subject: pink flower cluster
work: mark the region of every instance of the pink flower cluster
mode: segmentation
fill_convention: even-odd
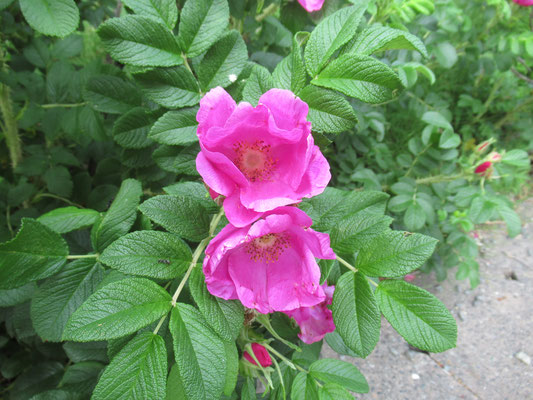
[[[283,312],[295,318],[301,329],[300,336],[304,342],[313,343],[335,328],[327,305],[331,303],[332,287],[320,286],[320,269],[315,258],[334,259],[335,255],[330,247],[329,235],[311,230],[312,220],[306,213],[294,206],[304,198],[321,194],[331,178],[328,162],[314,143],[310,124],[307,120],[308,106],[288,90],[272,89],[262,95],[256,108],[245,102],[237,104],[225,90],[219,87],[208,92],[200,103],[197,119],[199,123],[198,134],[201,150],[196,160],[197,169],[214,197],[222,196],[224,210],[229,222],[209,244],[206,250],[203,266],[207,287],[211,294],[226,299],[239,299],[243,305],[262,313]]]

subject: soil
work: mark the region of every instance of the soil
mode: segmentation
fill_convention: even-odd
[[[446,281],[438,283],[433,275],[418,275],[413,283],[431,292],[444,302],[456,319],[458,327],[457,347],[444,353],[428,354],[413,350],[386,321],[382,319],[381,339],[373,353],[364,360],[345,356],[339,356],[325,344],[323,350],[323,357],[339,357],[356,365],[369,381],[370,393],[355,395],[359,399],[400,400],[453,400],[457,399],[508,400],[525,400],[533,398],[533,199],[529,199],[517,207],[523,222],[522,233],[512,240],[506,234],[505,227],[497,224],[484,226],[479,232],[481,243],[480,271],[482,283],[472,291],[468,282],[454,280],[455,271],[451,271]]]

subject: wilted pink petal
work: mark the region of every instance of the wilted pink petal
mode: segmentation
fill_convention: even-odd
[[[306,11],[311,12],[320,10],[323,6],[324,0],[298,0],[298,1]]]
[[[415,280],[416,279],[416,275],[414,274],[408,274],[404,276],[404,281],[409,282],[411,282]]]
[[[267,367],[273,364],[269,354],[266,348],[258,343],[252,343],[251,345],[253,353],[261,365],[263,367]],[[246,350],[243,355],[246,360],[255,365],[257,365],[256,361],[253,358]]]
[[[495,151],[492,151],[488,156],[488,160],[493,163],[501,161],[502,157],[501,154]]]
[[[226,197],[224,204],[226,215],[231,224],[240,227],[246,226],[258,218],[265,212],[270,211],[278,207],[298,203],[304,198],[322,193],[331,178],[328,163],[314,142],[311,132],[311,124],[307,120],[308,106],[288,90],[272,89],[261,96],[257,108],[243,102],[237,105],[222,88],[215,88],[205,95],[200,104],[200,109],[197,115],[199,136],[201,150],[196,161],[198,171],[210,189]]]
[[[264,213],[260,219],[251,225],[239,228],[229,224],[211,241],[206,250],[203,266],[207,287],[211,294],[226,299],[239,299],[244,306],[255,309],[261,313],[268,313],[276,311],[288,311],[302,307],[309,307],[322,302],[325,298],[324,290],[319,286],[320,270],[315,258],[334,259],[335,255],[330,247],[328,235],[309,229],[313,221],[302,211],[295,207],[285,206]]]
[[[335,330],[335,327],[332,316],[332,312],[328,307],[332,302],[333,293],[335,288],[324,283],[322,287],[326,296],[325,300],[317,305],[309,307],[302,307],[285,313],[296,320],[300,328],[299,338],[305,343],[310,344],[321,340],[326,334]]]

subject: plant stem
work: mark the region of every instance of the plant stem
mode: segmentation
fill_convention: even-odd
[[[336,258],[339,262],[355,273],[355,272],[359,271],[356,268],[346,261],[337,255]]]
[[[160,319],[156,327],[153,332],[154,335],[157,334],[163,323],[167,317],[168,315],[168,313],[167,313]]]
[[[62,104],[44,104],[40,106],[45,109],[56,108],[71,108],[84,106],[88,103],[85,102],[81,102],[83,103]]]
[[[175,307],[179,296],[189,277],[197,263],[202,253],[213,236],[217,226],[221,219],[224,214],[223,208],[221,208],[219,212],[212,220],[210,226],[209,232],[209,236],[201,241],[195,251],[188,269],[185,274],[174,294],[171,303],[173,307]]]
[[[19,164],[22,159],[22,149],[16,120],[13,112],[9,87],[1,83],[0,84],[0,109],[4,123],[4,133],[11,160],[13,170]]]
[[[256,21],[259,22],[263,21],[267,17],[276,13],[279,7],[277,3],[272,3],[263,10],[261,14],[257,15],[255,18]]]
[[[263,346],[268,349],[271,353],[275,355],[287,364],[290,368],[299,370],[301,372],[308,374],[309,372],[305,369],[299,366],[298,364],[294,363],[281,354],[273,348],[268,344],[264,343]],[[319,387],[322,387],[322,384],[315,379],[315,381]]]
[[[459,178],[463,177],[463,176],[462,172],[461,174],[451,175],[450,176],[444,175],[437,175],[424,178],[422,178],[416,179],[416,184],[430,184],[443,182],[452,181]]]
[[[483,116],[488,110],[490,106],[496,97],[496,94],[499,89],[503,83],[504,78],[503,77],[498,80],[498,82],[497,80],[493,86],[489,95],[483,106],[483,108],[476,116],[473,121],[473,123],[477,123]]]
[[[98,256],[98,254],[89,254],[85,255],[71,255],[67,256],[67,259],[70,260],[76,259],[93,258],[97,258]]]
[[[32,203],[36,202],[37,201],[42,197],[46,197],[53,198],[59,200],[60,200],[72,206],[75,206],[79,208],[86,208],[81,205],[73,202],[67,199],[60,196],[55,195],[48,193],[41,193],[39,194],[38,194],[33,198]]]

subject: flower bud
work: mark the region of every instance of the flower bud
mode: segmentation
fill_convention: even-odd
[[[494,151],[490,153],[488,157],[488,160],[493,163],[501,161],[502,157],[501,154],[495,151]]]
[[[479,154],[481,154],[485,152],[488,148],[488,147],[492,142],[492,140],[488,140],[481,143],[481,144],[476,147],[475,152]]]
[[[475,172],[477,174],[484,175],[482,176],[486,175],[487,170],[491,167],[492,163],[490,161],[486,161],[476,167]]]
[[[268,367],[272,365],[272,361],[268,352],[266,348],[258,343],[252,343],[251,347],[254,354],[257,359],[262,367]],[[252,364],[257,365],[256,361],[253,358],[246,350],[243,355],[243,357]]]

